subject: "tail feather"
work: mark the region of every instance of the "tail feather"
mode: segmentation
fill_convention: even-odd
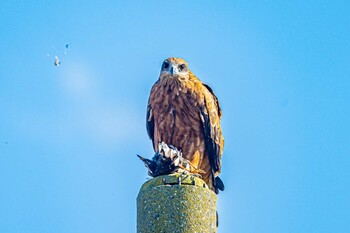
[[[214,183],[215,188],[216,188],[221,191],[224,191],[225,190],[225,186],[223,182],[220,177],[217,176],[216,178],[215,176]]]
[[[156,168],[156,163],[153,161],[145,158],[139,155],[137,155],[140,160],[143,161],[143,162],[145,166],[148,170],[149,175],[152,176],[153,176],[154,173]]]
[[[224,191],[225,187],[223,182],[220,177],[217,176],[215,177],[213,169],[212,170],[211,175],[212,179],[210,181],[212,187],[211,189],[217,194],[219,193],[219,189],[221,191]]]

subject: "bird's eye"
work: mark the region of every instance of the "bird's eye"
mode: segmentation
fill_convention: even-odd
[[[168,69],[169,68],[169,64],[166,60],[163,64],[163,69]]]
[[[187,68],[185,64],[183,64],[179,66],[179,71],[182,72],[186,72],[187,70]]]

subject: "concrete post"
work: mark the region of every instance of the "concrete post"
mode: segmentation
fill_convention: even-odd
[[[192,175],[185,175],[176,173],[173,174],[156,177],[144,183],[137,197],[137,233],[216,233],[216,194],[208,188],[204,181],[199,178]]]

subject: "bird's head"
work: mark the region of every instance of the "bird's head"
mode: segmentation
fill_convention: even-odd
[[[168,81],[173,80],[184,81],[188,80],[189,76],[189,71],[187,62],[183,59],[179,58],[167,58],[163,63],[161,69],[160,75],[160,79]]]

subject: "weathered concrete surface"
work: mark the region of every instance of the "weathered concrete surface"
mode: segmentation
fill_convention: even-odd
[[[137,198],[137,233],[212,233],[216,232],[216,194],[212,191],[208,189],[204,181],[197,177],[191,175],[171,174],[172,175],[159,176],[148,181],[142,186]],[[179,176],[181,180],[181,186],[179,183]]]

